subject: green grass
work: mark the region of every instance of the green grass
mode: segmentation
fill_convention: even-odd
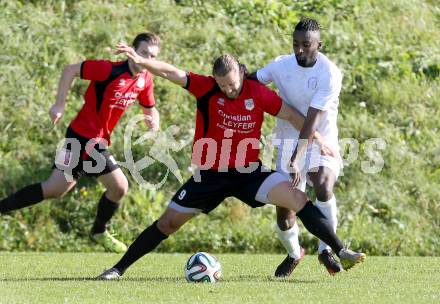
[[[1,253],[0,258],[0,303],[179,303],[339,303],[438,303],[440,299],[440,257],[368,257],[365,263],[345,273],[332,277],[319,265],[315,256],[306,256],[290,280],[276,280],[270,276],[283,255],[260,255],[224,254],[218,255],[223,271],[223,280],[216,284],[188,284],[183,277],[183,265],[190,254],[152,254],[145,257],[131,268],[120,282],[107,282],[95,281],[91,279],[118,260],[118,256],[110,254],[58,253]]]

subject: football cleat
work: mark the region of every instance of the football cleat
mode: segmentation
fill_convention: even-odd
[[[364,261],[366,257],[367,256],[363,253],[359,253],[351,250],[347,248],[342,248],[344,249],[341,249],[338,255],[341,263],[344,270],[347,270]]]
[[[343,271],[342,265],[334,258],[333,253],[329,250],[323,250],[318,256],[319,263],[325,266],[327,270],[330,275],[334,275],[339,272]]]
[[[96,234],[92,234],[91,237],[95,242],[103,246],[107,251],[117,253],[125,253],[128,249],[126,245],[114,237],[107,231],[104,231],[106,232]]]
[[[121,277],[122,276],[120,272],[115,268],[111,268],[107,270],[106,270],[100,275],[95,279],[99,280],[119,280]]]
[[[289,255],[285,258],[277,268],[275,272],[275,277],[284,278],[289,277],[292,273],[293,271],[303,258],[304,258],[305,252],[304,248],[301,247],[300,252],[300,258],[296,259],[293,258]]]

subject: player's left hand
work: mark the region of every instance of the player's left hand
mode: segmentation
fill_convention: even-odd
[[[155,132],[159,131],[160,127],[160,124],[159,119],[155,119],[150,115],[145,115],[145,121],[147,125],[151,130]]]
[[[322,143],[321,146],[321,155],[326,156],[337,157],[338,153],[331,147],[327,145],[325,144],[327,143]]]

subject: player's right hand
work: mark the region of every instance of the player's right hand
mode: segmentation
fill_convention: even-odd
[[[51,120],[54,125],[57,124],[62,117],[64,113],[64,106],[61,106],[57,104],[55,104],[50,108],[49,113],[49,115]]]

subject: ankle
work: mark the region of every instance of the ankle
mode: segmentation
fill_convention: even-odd
[[[106,230],[106,225],[99,222],[100,221],[95,221],[95,222],[91,230],[91,233],[92,235],[97,234],[101,234],[105,232]]]

